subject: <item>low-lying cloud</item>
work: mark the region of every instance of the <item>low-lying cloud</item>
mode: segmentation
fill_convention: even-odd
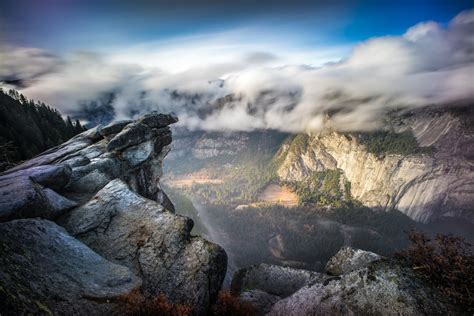
[[[295,56],[308,56],[308,51],[290,54],[277,44],[271,51],[255,45],[240,45],[227,38],[225,42],[207,41],[194,43],[200,50],[181,44],[174,45],[174,50],[155,51],[150,47],[127,54],[108,54],[78,53],[64,57],[58,57],[38,49],[0,46],[0,80],[22,80],[28,86],[20,91],[28,96],[48,102],[67,114],[77,115],[88,101],[97,100],[105,94],[113,94],[111,104],[117,118],[133,117],[152,110],[173,111],[180,117],[180,125],[191,129],[248,131],[256,129],[273,129],[292,132],[321,130],[328,127],[340,130],[370,130],[378,127],[384,114],[394,109],[413,108],[429,104],[446,104],[474,99],[474,10],[459,13],[446,27],[434,22],[425,22],[414,26],[401,36],[389,36],[370,39],[355,46],[349,57],[319,66],[294,63]],[[127,57],[132,55],[143,61]]]

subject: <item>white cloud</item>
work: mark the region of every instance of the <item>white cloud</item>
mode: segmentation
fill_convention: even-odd
[[[4,44],[0,44],[0,80],[31,80],[43,74],[51,72],[55,70],[60,62],[59,58],[40,49],[24,47],[20,47]]]
[[[199,128],[209,130],[251,130],[261,128],[269,128],[295,132],[306,130],[318,130],[329,127],[341,130],[368,130],[378,127],[383,114],[396,107],[415,107],[428,104],[445,104],[462,100],[474,100],[474,62],[474,11],[466,11],[454,18],[447,28],[434,22],[425,22],[414,26],[401,36],[390,36],[370,39],[355,46],[347,58],[339,60],[346,48],[338,47],[315,51],[304,49],[297,50],[291,42],[278,42],[273,39],[263,44],[250,40],[245,32],[234,32],[183,39],[165,43],[153,43],[101,55],[83,53],[59,59],[40,58],[43,68],[19,67],[16,74],[36,79],[23,92],[28,96],[42,99],[58,107],[66,113],[77,111],[77,101],[97,98],[101,93],[114,92],[117,96],[113,104],[117,117],[122,118],[153,110],[174,111],[180,116],[180,124],[192,129]],[[16,58],[0,50],[1,57],[6,59],[9,66],[0,68],[0,77],[13,73],[14,65],[27,65],[36,60],[29,54]],[[227,95],[234,95],[226,102],[217,104],[216,100]],[[332,119],[326,120],[329,112]]]

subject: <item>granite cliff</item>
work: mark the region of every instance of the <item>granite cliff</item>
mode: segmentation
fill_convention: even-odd
[[[397,209],[419,222],[427,222],[446,217],[460,218],[474,223],[474,214],[472,210],[474,199],[473,143],[472,132],[472,110],[465,113],[455,113],[443,110],[423,109],[389,121],[386,128],[395,135],[405,132],[412,133],[421,149],[430,149],[401,154],[396,153],[378,154],[369,151],[360,134],[354,133],[347,134],[332,132],[305,135],[304,144],[296,144],[291,142],[284,144],[277,155],[281,162],[277,171],[280,181],[299,182],[311,177],[313,173],[339,169],[344,179],[350,182],[350,192],[353,197],[370,207],[383,210]]]

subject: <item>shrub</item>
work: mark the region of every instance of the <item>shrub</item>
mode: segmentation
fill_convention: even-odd
[[[0,89],[0,172],[12,167],[23,160],[28,159],[54,146],[62,143],[77,134],[85,130],[81,125],[79,121],[74,122],[68,117],[65,121],[59,111],[45,104],[27,99],[21,94],[14,90],[7,92]]]
[[[226,290],[219,293],[218,298],[216,302],[212,308],[212,315],[217,316],[248,316],[257,315],[255,308],[249,303],[241,301],[238,297],[232,295],[230,291]]]
[[[119,303],[123,309],[122,312],[127,315],[134,316],[186,316],[192,314],[192,307],[185,305],[176,304],[169,302],[164,293],[154,297],[145,297],[138,289],[128,294],[123,296],[119,299]]]
[[[397,256],[412,266],[412,267],[422,279],[439,290],[449,299],[451,303],[465,307],[470,311],[474,311],[474,256],[472,252],[472,246],[462,238],[451,235],[444,235],[438,234],[433,240],[423,233],[412,231],[409,235],[409,239],[411,244],[405,251],[399,252]]]

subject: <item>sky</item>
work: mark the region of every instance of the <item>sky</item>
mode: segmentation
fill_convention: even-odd
[[[106,93],[114,93],[113,107],[117,118],[129,117],[148,110],[172,110],[182,115],[182,124],[190,128],[251,130],[258,128],[269,128],[297,131],[323,128],[325,113],[334,108],[343,113],[333,119],[333,128],[376,129],[381,115],[401,103],[409,107],[430,103],[447,103],[472,97],[468,83],[472,79],[474,18],[472,1],[342,1],[338,0],[328,1],[228,1],[202,0],[166,1],[139,0],[131,1],[105,0],[1,0],[0,5],[0,81],[6,83],[21,82],[19,89],[30,97],[48,102],[66,114],[79,115],[85,104],[101,99]],[[198,117],[197,113],[219,98],[231,94],[237,96],[230,106],[217,110],[210,109],[208,117]],[[191,106],[186,98],[178,101],[169,95],[169,90],[177,90],[186,95],[200,94],[200,100]],[[272,90],[271,105],[261,94]],[[259,108],[255,112],[247,109],[250,102]],[[430,85],[423,83],[421,79],[430,80]],[[224,79],[225,85],[214,84]],[[283,121],[283,115],[291,124]]]
[[[204,34],[225,32],[241,29],[252,30],[244,39],[251,41],[283,36],[295,37],[300,45],[314,47],[326,45],[343,45],[360,41],[376,36],[401,34],[409,27],[421,21],[430,20],[446,23],[459,12],[472,6],[472,1],[405,1],[342,1],[338,0],[306,1],[297,0],[289,1],[272,0],[248,1],[200,0],[171,1],[167,0],[138,0],[134,1],[108,0],[1,0],[0,7],[3,38],[19,45],[39,47],[50,50],[64,52],[79,49],[104,49],[151,42],[172,40],[181,37],[192,37]]]

